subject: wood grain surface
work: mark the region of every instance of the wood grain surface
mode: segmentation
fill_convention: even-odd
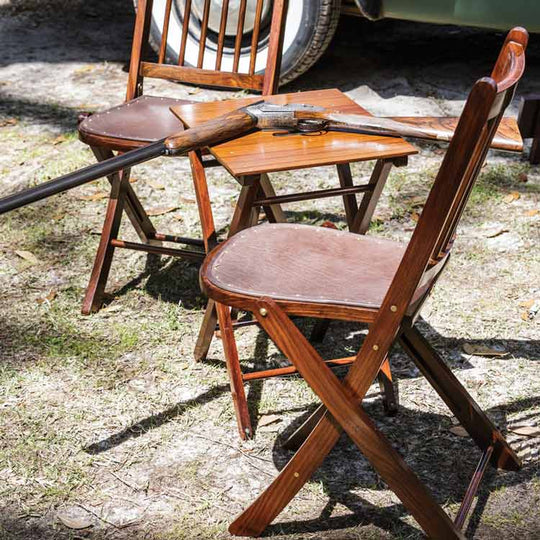
[[[319,135],[291,135],[283,137],[277,137],[271,132],[258,131],[238,139],[211,147],[210,151],[223,166],[234,176],[240,176],[352,162],[390,158],[410,155],[417,152],[416,148],[401,138],[385,137],[348,133],[330,132]],[[323,107],[339,113],[370,114],[337,89],[322,90],[278,95],[266,98],[268,102],[280,104],[297,103],[306,103]],[[171,109],[188,127],[193,127],[230,111],[257,101],[261,98],[254,98],[176,106]]]

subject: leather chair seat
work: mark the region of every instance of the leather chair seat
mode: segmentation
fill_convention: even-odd
[[[95,113],[85,118],[79,125],[79,134],[82,141],[93,146],[103,146],[116,150],[126,150],[139,147],[166,137],[184,129],[182,122],[169,110],[171,106],[189,103],[193,101],[144,95],[105,111]]]
[[[366,308],[379,308],[392,280],[406,248],[395,241],[334,230],[329,228],[280,223],[261,225],[247,229],[235,235],[224,243],[202,268],[203,276],[213,287],[245,296],[258,297],[266,296],[276,300],[339,305]]]

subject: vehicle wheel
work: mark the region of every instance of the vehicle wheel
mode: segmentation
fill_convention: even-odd
[[[280,80],[281,84],[289,82],[308,70],[321,56],[330,42],[335,32],[340,12],[341,0],[290,0],[286,24]],[[170,62],[177,60],[181,41],[184,6],[185,0],[173,0],[173,5],[167,40],[167,56]],[[192,0],[192,12],[187,43],[185,61],[187,65],[193,66],[197,64],[198,43],[204,0]],[[212,0],[210,11],[208,35],[203,68],[214,69],[222,0]],[[241,0],[229,0],[229,21],[227,25],[227,35],[222,62],[222,71],[232,71],[237,15]],[[263,15],[257,54],[256,73],[263,73],[266,64],[272,6],[272,0],[264,0]],[[257,0],[247,0],[247,6],[239,71],[247,72],[251,46],[251,35]],[[151,30],[151,44],[158,51],[161,38],[166,0],[154,0]]]

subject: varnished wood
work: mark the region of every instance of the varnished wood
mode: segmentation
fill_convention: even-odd
[[[392,166],[392,161],[379,159],[376,164],[371,176],[368,186],[369,188],[362,199],[359,207],[359,211],[355,214],[351,230],[360,234],[364,234],[368,231],[371,220],[377,204],[385,185]]]
[[[255,12],[254,27],[252,33],[249,69],[249,74],[252,75],[255,73],[255,64],[257,55],[259,35],[260,31],[262,13],[263,5],[263,0],[257,0],[256,8]]]
[[[144,61],[148,51],[153,0],[138,0],[126,96],[126,102],[143,94],[143,82],[146,77],[164,78],[194,84],[247,89],[267,94],[277,91],[279,80],[279,68],[283,40],[286,5],[286,0],[273,1],[272,24],[270,31],[267,64],[263,75],[240,73],[224,73],[220,71],[229,1],[225,0],[222,7],[221,34],[218,39],[217,69],[213,71],[185,66],[185,54],[192,8],[192,0],[184,0],[183,29],[177,65],[168,64],[167,45],[173,1],[167,0],[157,63]],[[102,245],[98,250],[90,283],[85,296],[83,312],[96,311],[103,301],[103,294],[114,249],[109,242],[115,235],[111,235],[110,223],[106,222],[102,234]],[[155,235],[156,231],[142,205],[130,185],[126,183],[119,200],[114,201],[115,209],[124,208],[141,239],[148,246],[159,246],[161,242]],[[192,153],[192,165],[206,250],[211,249],[217,242],[209,201],[204,170],[199,154]],[[96,155],[111,154],[111,150],[123,152],[146,145],[146,141],[125,139],[101,134],[85,134],[81,131],[81,139],[92,147]],[[202,68],[204,57],[204,46],[208,25],[210,0],[205,0],[198,64]],[[114,216],[115,230],[119,227],[121,216],[111,211]],[[242,26],[247,2],[243,1]],[[241,44],[241,38],[236,42]]]
[[[242,375],[242,379],[245,381],[255,380],[274,377],[280,377],[288,375],[292,375],[298,373],[298,369],[294,366],[289,366],[285,367],[246,373]],[[326,360],[325,363],[331,367],[336,367],[349,365],[355,361],[356,356]]]
[[[228,307],[219,303],[216,304],[217,314],[223,339],[224,349],[234,407],[237,419],[237,425],[239,429],[239,434],[242,439],[251,438],[252,434],[251,420],[249,414],[241,373],[239,365],[238,354],[234,338],[230,312]]]
[[[412,126],[417,126],[424,132],[426,140],[450,141],[457,126],[459,118],[447,117],[391,117],[390,119],[394,121]],[[504,117],[501,121],[491,145],[491,148],[516,152],[523,152],[523,142],[518,125],[517,120],[512,117]]]
[[[201,272],[201,282],[208,295],[220,302],[252,312],[275,343],[296,367],[330,412],[326,412],[298,451],[267,490],[233,522],[229,530],[234,534],[254,536],[260,534],[288,503],[316,470],[345,430],[426,532],[433,538],[463,538],[462,534],[370,421],[360,405],[373,381],[384,365],[391,346],[399,338],[406,351],[481,449],[491,454],[490,461],[499,468],[514,469],[520,466],[519,460],[502,435],[415,328],[414,321],[419,308],[429,293],[448,258],[449,244],[443,258],[438,258],[442,247],[454,236],[456,227],[475,179],[480,169],[505,108],[509,103],[524,68],[524,52],[528,35],[521,29],[515,29],[509,34],[493,72],[495,78],[482,78],[474,85],[414,232],[380,307],[375,310],[369,331],[344,382],[337,379],[289,318],[285,307],[295,303],[276,292],[268,292],[274,299],[255,294],[232,292],[211,280],[209,272],[215,253],[205,259]],[[319,314],[332,307],[321,304],[316,306]],[[227,242],[214,251],[227,253]],[[468,493],[477,488],[474,477]],[[256,242],[265,242],[262,230]],[[342,317],[349,306],[340,306]]]
[[[185,82],[198,85],[208,85],[221,87],[238,88],[256,91],[261,91],[263,87],[263,75],[252,75],[241,73],[234,73],[221,71],[217,73],[211,70],[184,66],[164,65],[148,62],[141,62],[141,72],[144,77],[167,79],[179,82]]]
[[[181,155],[192,150],[197,150],[232,138],[236,138],[248,133],[256,128],[256,119],[251,115],[239,109],[232,111],[198,126],[181,131],[174,135],[169,136],[164,143],[166,148],[172,153],[176,155]]]
[[[484,452],[480,460],[474,473],[454,522],[457,527],[461,529],[464,525],[467,516],[471,508],[474,497],[476,494],[491,458],[493,451],[493,446],[489,446]]]
[[[121,248],[138,251],[143,251],[149,253],[185,258],[189,260],[200,261],[204,260],[205,253],[200,251],[188,250],[161,246],[157,246],[150,244],[137,243],[116,239],[112,239],[109,244],[115,248]]]
[[[334,197],[337,195],[343,195],[344,198],[359,193],[369,191],[373,188],[367,185],[362,185],[347,187],[347,186],[307,192],[303,192],[279,196],[277,195],[255,200],[254,204],[263,206],[265,205],[282,204],[307,200],[314,200],[324,198]]]
[[[161,36],[161,40],[158,57],[158,63],[162,64],[165,62],[167,45],[168,33],[170,18],[172,4],[172,0],[166,0],[165,14]]]
[[[460,539],[464,537],[401,457],[394,449],[358,404],[359,398],[358,394],[351,391],[351,387],[343,385],[322,360],[318,354],[292,322],[272,300],[262,298],[255,313],[261,325],[280,349],[294,364],[311,387],[327,407],[335,419],[344,429],[389,486],[398,496],[426,532],[431,536],[438,539],[449,538]],[[230,530],[235,534],[245,534],[245,531],[237,531],[232,524]],[[263,308],[267,310],[267,315],[261,316],[260,311]]]
[[[228,14],[229,4],[229,0],[223,0],[221,10],[220,26],[218,40],[218,46],[216,54],[216,60],[215,69],[220,71],[222,61],[223,51],[226,33],[226,29]]]
[[[288,4],[288,0],[274,0],[274,9],[272,13],[272,18],[270,32],[268,52],[269,57],[275,60],[267,63],[265,70],[265,76],[262,93],[265,96],[276,94],[278,92],[279,80],[279,76],[281,65],[283,44],[287,14]]]
[[[89,314],[96,311],[100,308],[104,294],[106,283],[111,266],[114,249],[112,242],[116,237],[118,233],[120,225],[125,197],[125,187],[128,182],[129,176],[129,172],[122,171],[114,177],[111,187],[111,192],[108,203],[101,237],[93,268],[83,302],[82,309],[82,314]]]
[[[138,5],[131,51],[130,64],[127,87],[126,98],[126,102],[142,94],[143,88],[143,77],[138,70],[143,57],[148,40],[150,29],[153,0],[139,0]]]
[[[191,13],[191,4],[192,0],[185,0],[184,9],[184,17],[182,27],[182,34],[179,55],[178,66],[184,66],[185,62],[185,53],[189,31],[189,24]]]
[[[211,0],[204,0],[203,17],[201,23],[200,35],[199,40],[199,51],[197,63],[198,69],[203,67],[205,48],[206,50],[206,40],[208,28],[209,14],[210,10]]]
[[[400,138],[363,135],[352,133],[329,132],[322,135],[275,137],[272,132],[260,131],[235,140],[209,148],[211,152],[233,176],[251,175],[278,171],[354,162],[411,155],[417,152],[414,146]],[[311,103],[338,112],[358,114],[368,114],[365,110],[337,89],[286,94],[268,98],[269,102],[282,104],[289,103]],[[184,105],[172,108],[173,112],[188,126],[192,127],[223,114],[240,106],[255,102],[256,98]]]
[[[245,17],[246,12],[247,0],[240,0],[240,4],[238,17],[237,30],[235,40],[234,52],[233,65],[233,72],[238,72],[239,66],[239,61],[241,52],[241,48]]]

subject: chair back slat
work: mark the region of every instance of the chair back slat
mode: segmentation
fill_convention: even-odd
[[[249,74],[253,75],[255,71],[255,67],[257,52],[257,46],[259,38],[262,15],[263,5],[263,0],[257,0],[254,23],[254,28],[253,28],[251,45],[250,58]]]
[[[245,18],[247,5],[247,0],[241,0],[239,9],[236,35],[234,49],[233,72],[238,72],[239,67],[239,63],[242,45],[242,37],[244,29]]]
[[[204,0],[203,18],[202,18],[200,34],[199,43],[199,51],[197,65],[199,69],[203,67],[204,56],[206,48],[206,40],[207,36],[210,11],[211,0]]]
[[[163,23],[162,34],[159,52],[158,61],[160,63],[164,63],[165,60],[167,43],[170,16],[172,5],[172,0],[167,0],[166,2],[164,22]]]
[[[140,67],[146,48],[147,48],[151,22],[151,17],[153,5],[153,0],[139,0],[138,5],[133,38],[126,96],[127,101],[139,96],[142,94],[143,80],[143,76],[140,72]]]
[[[221,67],[222,59],[226,33],[226,29],[228,17],[229,0],[223,0],[221,14],[220,26],[219,31],[218,42],[218,46],[216,54],[216,60],[215,69],[220,71]]]
[[[185,0],[184,9],[183,23],[182,28],[182,34],[179,53],[178,64],[180,66],[184,66],[185,60],[185,54],[189,30],[189,26],[191,15],[191,8],[192,0]]]

